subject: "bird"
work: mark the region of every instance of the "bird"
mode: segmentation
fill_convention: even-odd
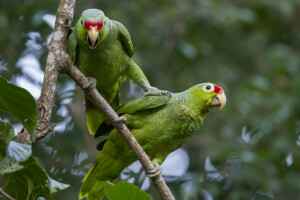
[[[81,72],[89,78],[91,85],[95,85],[99,92],[110,105],[114,109],[120,105],[120,101],[118,91],[126,78],[127,77],[144,89],[148,95],[163,95],[170,92],[160,90],[150,85],[149,82],[141,69],[132,59],[134,51],[132,41],[129,33],[124,25],[117,21],[111,20],[105,16],[104,12],[98,9],[86,9],[82,14],[74,28],[70,30],[67,42],[67,52],[74,64],[78,67]],[[86,96],[85,98],[85,102],[87,125],[90,133],[94,135],[105,118],[104,114],[96,107],[91,99]]]
[[[117,114],[125,118],[127,126],[152,161],[157,167],[162,164],[165,159],[170,153],[183,146],[196,130],[200,128],[205,117],[212,108],[219,106],[222,110],[226,103],[226,98],[224,90],[220,87],[212,83],[203,83],[194,86],[180,93],[173,93],[172,96],[165,95],[159,96],[149,96],[130,101],[116,109]],[[109,133],[108,139],[98,145],[98,149],[101,150],[94,164],[84,178],[79,194],[80,199],[87,197],[88,200],[101,199],[105,195],[104,190],[104,182],[109,181],[114,182],[123,170],[138,159],[128,145],[112,125],[105,120],[100,126],[94,137]]]

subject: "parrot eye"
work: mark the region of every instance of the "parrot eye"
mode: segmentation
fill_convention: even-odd
[[[81,25],[83,25],[83,20],[81,18]]]
[[[207,84],[209,85],[205,85],[203,88],[204,91],[210,93],[214,91],[214,86],[211,84]]]

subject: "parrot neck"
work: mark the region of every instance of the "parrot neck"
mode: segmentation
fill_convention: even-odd
[[[197,105],[193,102],[188,90],[181,93],[178,93],[174,95],[174,101],[176,101],[177,107],[177,111],[181,114],[176,115],[177,120],[181,121],[184,125],[181,128],[179,132],[179,136],[175,136],[178,138],[178,137],[182,137],[182,139],[187,140],[194,132],[200,128],[203,123],[203,121],[208,111],[205,109],[203,110],[202,106]]]
[[[189,89],[185,91],[180,93],[177,93],[175,96],[176,101],[181,104],[186,106],[187,107],[192,111],[196,113],[200,116],[205,117],[208,112],[209,112],[210,108],[206,106],[206,102],[199,101],[198,97],[197,99],[192,95],[191,94]]]

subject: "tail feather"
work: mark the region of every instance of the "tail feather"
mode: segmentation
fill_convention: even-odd
[[[104,153],[106,152],[101,151],[98,157],[99,161],[99,162],[96,161],[95,163],[92,167],[87,173],[83,181],[79,194],[79,199],[81,199],[85,197],[89,200],[98,200],[102,199],[105,195],[104,190],[104,185],[106,181],[115,182],[120,173],[127,167],[137,159],[129,158],[129,159],[125,161],[121,158],[118,160],[112,158],[107,154]]]
[[[105,115],[101,112],[100,111],[86,96],[85,100],[86,110],[86,114],[87,124],[89,131],[92,135],[95,135],[96,132],[101,123],[106,119]]]
[[[89,131],[92,135],[95,135],[99,127],[106,119],[106,116],[92,103],[87,97],[85,98],[86,114],[87,124]],[[113,99],[112,102],[108,102],[114,110],[116,108],[120,105],[119,95],[118,91],[116,95]]]
[[[79,195],[79,199],[83,199],[85,197],[89,200],[100,200],[105,196],[104,189],[104,185],[106,181],[98,181],[96,177],[95,170],[94,170],[97,165],[97,162],[88,172],[84,178],[82,187],[80,189]],[[107,181],[113,182],[115,182],[116,178],[111,178],[111,179]]]

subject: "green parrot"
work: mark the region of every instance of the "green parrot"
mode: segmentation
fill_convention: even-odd
[[[150,94],[155,95],[160,95],[168,93],[167,91],[161,91],[154,87],[150,86],[149,82],[140,68],[131,58],[134,52],[132,42],[129,34],[126,28],[121,23],[108,19],[101,10],[95,9],[88,9],[83,12],[77,24],[70,32],[67,43],[67,52],[74,63],[80,70],[84,74],[92,80],[96,79],[96,88],[106,100],[115,110],[119,105],[119,99],[118,90],[127,76]],[[93,136],[100,125],[105,118],[104,114],[99,111],[90,99],[85,98],[87,124],[90,132]]]
[[[190,138],[194,131],[198,130],[202,124],[205,117],[213,107],[220,106],[222,110],[226,103],[226,97],[223,89],[220,87],[211,83],[203,83],[195,86],[183,92],[174,94],[171,96],[149,96],[134,100],[116,109],[117,114],[126,118],[126,124],[139,143],[143,148],[154,164],[160,165],[170,153],[179,148]],[[99,144],[97,149],[101,150],[96,161],[83,180],[83,184],[80,190],[79,198],[87,197],[87,199],[92,200],[101,199],[104,195],[103,186],[106,180],[114,182],[123,170],[137,160],[137,158],[120,134],[117,133],[113,126],[104,121],[96,133],[95,137],[110,132],[107,140]]]

